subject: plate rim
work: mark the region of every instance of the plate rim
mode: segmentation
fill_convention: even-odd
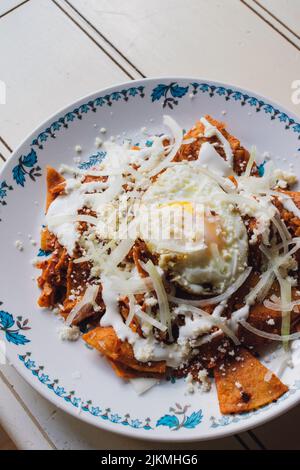
[[[270,412],[263,413],[258,416],[254,416],[248,421],[238,423],[230,428],[222,427],[218,430],[214,429],[211,436],[207,431],[202,435],[195,435],[195,431],[191,434],[187,435],[171,433],[165,433],[157,435],[149,433],[142,433],[140,429],[124,427],[115,427],[107,426],[104,422],[98,421],[88,416],[78,412],[72,407],[60,400],[59,400],[37,381],[31,379],[31,377],[22,366],[20,362],[15,360],[15,355],[8,351],[7,356],[9,360],[24,380],[36,391],[55,406],[74,417],[105,431],[141,440],[167,442],[199,442],[222,438],[246,431],[248,429],[253,429],[282,415],[298,404],[300,401],[300,395],[293,397],[282,406],[276,407],[275,405]],[[280,111],[284,113],[290,118],[294,119],[297,125],[300,118],[295,112],[289,110],[280,104],[260,94],[246,88],[224,82],[211,79],[192,76],[159,76],[118,82],[107,87],[98,89],[79,98],[62,107],[47,118],[25,137],[8,158],[0,170],[0,176],[4,173],[9,166],[13,164],[16,157],[24,146],[29,143],[32,138],[51,121],[67,112],[70,108],[74,108],[84,101],[88,101],[97,96],[105,93],[112,92],[119,87],[128,87],[141,85],[159,81],[164,82],[196,81],[232,89],[263,100],[265,104],[269,104]]]

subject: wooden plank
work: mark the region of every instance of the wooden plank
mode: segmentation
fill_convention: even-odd
[[[16,450],[16,446],[15,445],[7,435],[1,426],[0,427],[0,451],[3,450]]]
[[[2,136],[11,147],[16,147],[25,136],[50,115],[62,107],[91,92],[111,84],[127,80],[129,76],[104,53],[102,49],[80,30],[78,26],[59,9],[54,3],[47,0],[32,0],[0,19],[0,39],[1,79],[7,84],[7,105],[1,105],[0,126]]]
[[[256,435],[265,445],[268,449],[275,450],[300,450],[300,445],[298,429],[300,417],[300,406],[297,406],[290,411],[278,418],[266,424],[255,429],[254,431]]]
[[[277,4],[278,8],[274,10],[277,14],[277,15],[273,13],[271,9],[268,8],[269,2],[266,2],[258,0],[240,0],[243,4],[251,9],[257,16],[261,20],[265,22],[279,34],[283,39],[287,41],[296,48],[300,51],[300,35],[294,30],[288,24],[294,10],[298,10],[298,17],[300,13],[299,9],[300,5],[293,3],[294,6],[291,9],[291,4],[289,3],[286,4],[287,8],[287,14],[282,17],[283,6],[285,2],[280,0],[281,7]]]
[[[13,389],[9,390],[9,385],[2,375],[0,370],[0,410],[1,422],[4,426],[7,433],[16,445],[18,449],[27,450],[39,449],[42,450],[48,450],[53,449],[53,447],[48,439],[47,440],[34,420],[32,420],[29,414],[24,412],[24,409],[21,402],[17,398],[17,396],[13,393]]]
[[[257,4],[259,4],[283,23],[300,39],[300,2],[297,0],[258,0]]]
[[[1,0],[0,5],[0,17],[11,12],[16,8],[27,2],[29,0]]]
[[[187,0],[183,2],[179,0],[154,0],[150,2],[113,0],[66,0],[81,14],[106,38],[147,76],[179,75],[209,78],[239,85],[267,96],[300,114],[299,108],[291,102],[291,82],[298,77],[300,66],[300,53],[295,47],[283,39],[278,33],[262,20],[258,21],[257,15],[238,0],[209,0]],[[285,66],[280,65],[279,57]]]

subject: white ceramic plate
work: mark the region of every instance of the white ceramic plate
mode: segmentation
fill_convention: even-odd
[[[204,80],[168,78],[144,80],[122,84],[96,93],[81,100],[56,114],[29,136],[9,160],[1,172],[0,181],[1,278],[0,287],[0,339],[5,341],[9,360],[33,387],[58,407],[87,422],[105,429],[141,438],[171,441],[211,439],[251,428],[279,415],[300,401],[300,366],[286,372],[283,378],[291,390],[275,403],[251,413],[232,416],[221,416],[216,393],[187,395],[184,380],[162,383],[138,398],[130,385],[118,379],[98,353],[87,348],[83,342],[62,342],[56,333],[60,323],[51,312],[39,309],[36,303],[39,291],[33,279],[38,274],[31,261],[39,251],[28,238],[38,241],[43,218],[45,194],[45,167],[49,164],[57,168],[61,163],[74,164],[75,145],[80,144],[83,150],[82,161],[89,161],[89,157],[97,153],[93,143],[100,127],[108,128],[107,137],[122,135],[123,131],[137,143],[141,139],[140,130],[145,126],[151,132],[159,133],[162,129],[162,115],[168,113],[174,117],[182,127],[188,129],[201,115],[209,114],[228,123],[229,130],[247,146],[256,145],[259,152],[268,151],[280,167],[287,168],[291,162],[297,174],[300,174],[300,126],[296,117],[251,92]],[[21,252],[14,246],[17,239],[25,246]],[[275,371],[277,358],[267,365]]]

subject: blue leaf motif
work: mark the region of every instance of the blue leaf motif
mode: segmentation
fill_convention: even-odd
[[[3,328],[3,329],[7,329],[11,328],[14,324],[15,323],[13,317],[10,313],[4,311],[0,311],[0,323]]]
[[[170,428],[174,428],[179,426],[179,421],[176,415],[164,415],[157,421],[156,426],[166,426]]]
[[[19,345],[24,345],[29,342],[31,342],[23,335],[19,334],[19,332],[17,331],[13,331],[9,330],[7,331],[6,332],[6,337],[7,341],[12,343],[18,346]]]
[[[203,418],[202,410],[197,411],[199,412],[194,412],[188,417],[186,419],[183,425],[183,427],[190,429],[192,429],[196,427],[196,426],[200,424]]]
[[[165,94],[169,88],[167,85],[163,84],[158,84],[153,90],[151,94],[152,102],[160,100]]]
[[[20,165],[18,165],[14,167],[12,171],[14,180],[15,180],[17,184],[22,186],[23,187],[24,187],[25,179],[25,173],[23,169]]]
[[[175,84],[170,87],[170,89],[171,95],[176,98],[180,98],[184,96],[187,92],[188,90],[188,86],[186,87],[182,87],[177,84]]]

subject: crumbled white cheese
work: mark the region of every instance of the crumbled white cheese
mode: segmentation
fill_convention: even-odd
[[[286,189],[288,185],[289,186],[295,184],[297,181],[297,177],[294,173],[285,171],[280,169],[275,169],[274,172],[274,177],[275,177],[277,181],[276,186],[282,189]]]
[[[153,306],[157,305],[158,302],[156,298],[152,296],[153,297],[146,298],[144,302],[146,306],[152,307]]]
[[[102,146],[103,142],[103,140],[101,138],[97,137],[95,139],[95,146],[96,148],[100,148]]]
[[[72,371],[71,377],[72,375],[72,379],[80,379],[81,377],[81,373],[78,371],[74,371],[73,373]]]
[[[80,329],[76,326],[71,326],[63,325],[59,330],[59,338],[64,341],[66,340],[71,341],[76,341],[79,339],[80,335]]]
[[[81,146],[77,144],[78,145],[75,145],[74,149],[76,153],[81,153],[82,151],[82,147]]]
[[[264,377],[264,381],[266,382],[270,382],[271,379],[273,374],[271,371],[267,371],[267,372]]]
[[[23,251],[24,247],[23,242],[19,240],[16,240],[14,244],[16,248],[20,251]]]
[[[267,324],[272,326],[275,325],[275,322],[273,318],[271,318],[266,321]]]
[[[210,390],[211,388],[211,382],[208,376],[208,371],[205,369],[201,369],[198,374],[198,378],[201,384],[201,390],[204,392],[206,392]]]
[[[107,131],[107,129],[103,127],[101,128],[100,129],[100,133],[105,134]]]

